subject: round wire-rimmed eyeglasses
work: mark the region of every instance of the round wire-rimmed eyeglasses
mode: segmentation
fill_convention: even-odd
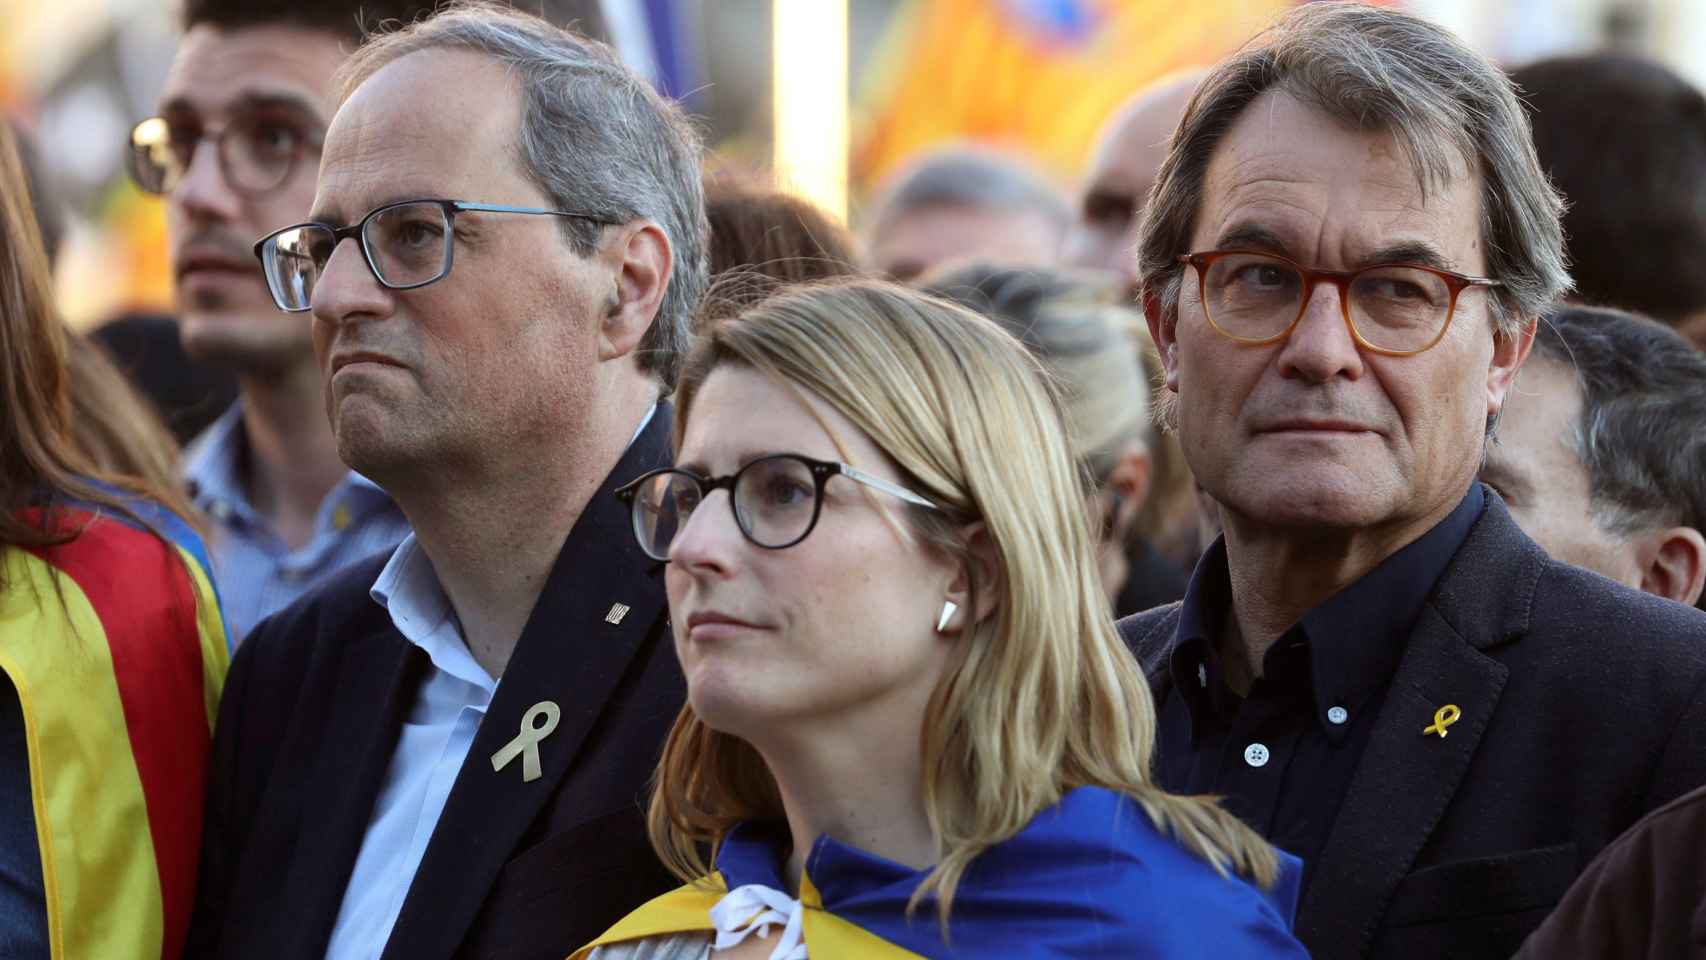
[[[306,222],[282,228],[256,242],[254,248],[276,306],[286,312],[310,311],[313,291],[337,247],[343,240],[355,238],[369,269],[382,286],[394,290],[411,290],[434,283],[449,275],[454,261],[455,216],[463,212],[566,217],[608,226],[615,221],[591,215],[559,210],[430,198],[396,201],[374,208],[354,224],[341,227],[319,222]]]
[[[1199,296],[1210,327],[1228,339],[1254,347],[1286,339],[1297,327],[1318,284],[1329,283],[1337,288],[1343,318],[1357,344],[1373,353],[1396,357],[1418,355],[1439,343],[1449,326],[1461,293],[1466,289],[1502,287],[1499,280],[1469,276],[1411,263],[1379,263],[1353,271],[1314,270],[1278,254],[1248,250],[1219,250],[1179,255],[1177,262],[1194,267],[1199,281]]]
[[[654,469],[613,492],[618,499],[630,505],[633,532],[642,550],[653,559],[667,562],[673,542],[704,498],[715,490],[726,490],[737,527],[748,541],[764,549],[779,550],[799,544],[814,530],[822,511],[824,487],[832,477],[842,476],[917,506],[940,510],[937,504],[906,488],[841,462],[820,460],[796,454],[776,454],[752,460],[730,476],[707,477],[677,468]]]
[[[161,196],[175,191],[187,173],[203,140],[212,142],[225,182],[242,194],[255,197],[276,189],[288,181],[304,156],[321,149],[324,132],[308,128],[305,124],[261,111],[237,115],[218,130],[175,123],[159,115],[142,120],[131,129],[125,165],[134,183],[145,192]]]

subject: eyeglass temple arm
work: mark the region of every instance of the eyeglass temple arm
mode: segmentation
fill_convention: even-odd
[[[840,472],[849,478],[906,501],[913,504],[933,509],[940,509],[935,503],[905,488],[864,472],[845,464],[839,464]]]

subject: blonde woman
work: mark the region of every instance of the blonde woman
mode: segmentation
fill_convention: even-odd
[[[649,817],[654,848],[687,885],[642,907],[577,955],[595,960],[886,957],[1305,957],[1289,931],[1299,867],[1210,802],[1165,795],[1148,781],[1154,722],[1146,684],[1118,638],[1098,578],[1084,506],[1085,484],[1068,452],[1058,405],[1026,350],[992,323],[960,308],[878,281],[853,281],[783,292],[712,330],[687,360],[677,395],[676,468],[646,474],[624,488],[640,543],[664,568],[677,649],[690,696],[665,746]]]

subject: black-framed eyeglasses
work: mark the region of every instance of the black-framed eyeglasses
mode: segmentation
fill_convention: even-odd
[[[355,224],[339,227],[313,221],[285,227],[257,241],[254,248],[276,305],[285,312],[304,312],[310,309],[313,292],[336,247],[345,239],[357,238],[364,259],[381,286],[395,290],[407,290],[425,286],[447,277],[453,265],[455,217],[462,212],[534,215],[575,218],[609,226],[613,221],[590,215],[557,210],[429,198],[397,201],[375,208]]]
[[[286,182],[303,156],[323,146],[323,131],[307,129],[301,123],[264,112],[240,113],[215,132],[195,125],[175,124],[159,115],[142,120],[131,130],[126,168],[137,186],[148,193],[162,195],[174,191],[187,173],[202,140],[212,140],[225,181],[237,191],[253,196],[274,190]]]
[[[1408,263],[1378,264],[1347,272],[1310,269],[1285,257],[1260,251],[1226,250],[1183,254],[1177,260],[1196,269],[1201,300],[1210,327],[1230,340],[1251,345],[1264,345],[1284,339],[1296,329],[1316,285],[1327,281],[1337,287],[1344,319],[1356,343],[1375,353],[1398,357],[1416,355],[1438,344],[1448,328],[1461,292],[1472,287],[1497,288],[1502,282]]]
[[[668,468],[651,471],[615,491],[617,498],[630,505],[633,530],[642,550],[655,560],[668,561],[672,544],[702,500],[714,490],[727,490],[736,525],[749,542],[766,549],[783,549],[800,543],[813,531],[821,513],[824,487],[831,477],[842,476],[915,505],[931,509],[940,509],[935,503],[901,486],[839,462],[819,460],[795,454],[777,454],[752,460],[732,475],[706,478],[685,470]]]

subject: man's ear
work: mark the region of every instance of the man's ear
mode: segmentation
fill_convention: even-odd
[[[1141,510],[1149,494],[1153,472],[1152,458],[1144,445],[1139,442],[1133,442],[1122,451],[1109,471],[1103,484],[1104,489],[1111,489],[1121,497],[1121,515],[1115,518],[1116,528],[1122,531],[1129,528],[1130,524]]]
[[[1176,314],[1171,321],[1167,320],[1158,293],[1146,292],[1143,296],[1143,309],[1149,331],[1163,367],[1165,388],[1177,393],[1178,389],[1176,330],[1177,319]]]
[[[1493,334],[1493,353],[1487,379],[1487,416],[1496,416],[1502,409],[1507,395],[1521,367],[1531,351],[1536,333],[1536,323],[1545,321],[1530,320],[1513,332],[1505,332],[1495,328]]]
[[[967,559],[949,585],[944,598],[956,608],[937,631],[946,635],[956,635],[968,626],[978,623],[992,615],[998,606],[1005,588],[995,545],[982,522],[966,527]],[[971,608],[974,582],[976,586],[976,608]]]
[[[1645,592],[1693,605],[1698,601],[1706,585],[1706,537],[1692,527],[1679,526],[1657,533],[1639,558],[1642,569],[1640,588]]]
[[[616,271],[613,288],[607,295],[600,323],[599,360],[609,360],[629,355],[635,350],[656,316],[672,273],[673,253],[668,237],[658,225],[649,220],[615,228],[621,232],[614,239],[610,252]]]

